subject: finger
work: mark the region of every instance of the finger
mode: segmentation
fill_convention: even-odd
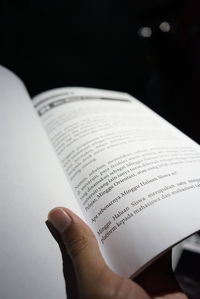
[[[68,209],[64,208],[56,208],[49,212],[48,219],[60,233],[66,249],[71,258],[74,265],[77,280],[80,293],[80,298],[118,298],[123,299],[136,298],[147,299],[149,297],[140,286],[136,284],[129,279],[123,278],[111,271],[105,263],[100,252],[98,244],[94,235],[90,229],[81,219]]]
[[[81,219],[68,209],[64,208],[56,208],[49,212],[48,219],[53,225],[60,233],[66,249],[72,260],[75,269],[76,275],[80,289],[84,290],[85,293],[89,292],[93,292],[92,288],[97,288],[102,281],[102,276],[106,279],[113,282],[113,276],[116,278],[114,273],[109,270],[104,261],[101,254],[99,249],[98,244],[94,235],[90,229]]]
[[[72,263],[71,257],[67,254],[65,246],[59,233],[52,224],[48,221],[46,221],[46,223],[47,227],[54,238],[58,244],[59,247],[61,252],[63,264],[63,273],[65,281],[65,283],[67,298],[70,299],[78,298],[78,288],[75,273],[74,267]]]

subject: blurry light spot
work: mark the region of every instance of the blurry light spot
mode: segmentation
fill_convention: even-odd
[[[142,37],[146,38],[150,38],[152,34],[152,31],[150,27],[142,27],[138,30],[138,34]]]
[[[167,22],[162,22],[159,26],[160,30],[164,32],[169,32],[171,28],[170,24]]]

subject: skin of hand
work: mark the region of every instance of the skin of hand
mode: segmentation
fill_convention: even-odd
[[[58,243],[60,247],[63,259],[63,269],[66,285],[67,298],[92,299],[153,299],[187,299],[188,297],[182,293],[175,279],[171,266],[171,253],[166,254],[161,258],[155,262],[144,271],[133,281],[131,279],[122,277],[111,271],[105,263],[99,249],[97,241],[93,233],[90,229],[80,218],[67,208],[59,207],[50,211],[48,216],[47,225],[50,231]]]

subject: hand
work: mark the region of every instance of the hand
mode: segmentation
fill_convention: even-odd
[[[174,277],[171,265],[171,255],[167,254],[155,262],[134,280],[122,277],[111,271],[105,263],[101,255],[96,238],[90,229],[81,219],[68,209],[64,208],[56,208],[50,211],[48,218],[47,225],[60,247],[63,258],[64,273],[66,284],[67,298],[102,299],[148,299],[152,298],[167,299],[186,299],[187,297],[181,291]]]

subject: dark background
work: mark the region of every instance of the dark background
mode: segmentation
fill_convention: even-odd
[[[130,1],[122,0],[88,0],[26,1],[27,2],[3,0],[0,5],[0,63],[17,73],[24,81],[31,95],[36,94],[47,89],[64,86],[85,86],[125,91],[135,96],[159,113],[191,137],[200,142],[198,105],[199,101],[200,61],[200,5],[198,0],[181,1],[173,0],[135,0]],[[143,37],[138,33],[142,27],[150,27],[152,32],[149,38]],[[170,32],[163,32],[158,27],[164,20],[170,24]]]

